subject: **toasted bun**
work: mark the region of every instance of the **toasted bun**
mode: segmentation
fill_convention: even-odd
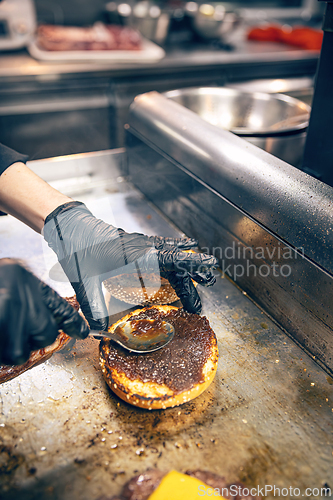
[[[100,343],[100,364],[104,378],[113,392],[123,400],[135,406],[148,409],[163,409],[180,405],[193,399],[203,393],[213,380],[217,369],[218,357],[218,352],[216,336],[210,327],[207,319],[194,314],[187,313],[175,307],[165,305],[135,310],[114,324],[109,329],[112,333],[119,323],[137,316],[157,314],[161,315],[175,327],[175,337],[167,346],[155,352],[144,354],[137,354],[129,352],[106,339]]]
[[[145,306],[155,304],[169,304],[178,300],[178,296],[168,281],[164,278],[160,277],[156,274],[142,273],[143,286],[141,287],[137,274],[129,273],[115,276],[105,281],[104,285],[110,294],[117,299],[132,305],[140,305]]]
[[[104,285],[106,289],[111,295],[117,299],[132,305],[139,305],[143,307],[154,305],[160,305],[171,304],[179,300],[179,298],[168,280],[155,273],[141,273],[140,280],[136,271],[115,276],[104,281]],[[192,250],[185,250],[186,253],[196,253]],[[192,280],[194,286],[198,286],[196,282]]]

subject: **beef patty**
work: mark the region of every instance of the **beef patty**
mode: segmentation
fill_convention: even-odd
[[[176,406],[186,402],[198,396],[210,385],[216,373],[218,357],[217,341],[214,333],[210,326],[207,318],[192,314],[172,306],[155,306],[132,312],[109,328],[111,332],[115,330],[119,322],[137,319],[145,319],[162,320],[171,324],[175,330],[174,338],[162,349],[150,353],[142,354],[131,353],[106,339],[100,343],[100,364],[105,379],[112,391],[125,401],[137,406],[149,409],[158,409]]]

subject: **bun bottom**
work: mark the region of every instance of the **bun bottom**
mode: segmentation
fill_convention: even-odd
[[[123,373],[119,373],[116,369],[111,370],[111,376],[109,371],[105,366],[105,361],[103,358],[100,362],[102,372],[107,383],[110,388],[119,398],[132,405],[150,410],[171,408],[188,402],[194,399],[200,395],[207,389],[214,379],[217,369],[217,363],[210,359],[206,363],[203,369],[203,373],[205,377],[204,383],[197,384],[189,390],[175,395],[166,385],[161,385],[151,382],[144,383],[138,380],[130,380]],[[217,346],[214,350],[214,357],[218,357]]]
[[[181,392],[174,392],[171,388],[164,384],[159,384],[154,381],[148,381],[144,382],[138,379],[131,379],[122,371],[109,365],[107,361],[109,357],[110,349],[115,349],[109,341],[102,341],[100,348],[100,364],[102,372],[106,382],[112,391],[124,401],[137,407],[144,408],[149,410],[158,409],[164,409],[178,406],[196,398],[206,390],[212,382],[216,374],[218,362],[218,350],[216,337],[213,331],[211,330],[210,346],[211,352],[202,368],[202,377],[203,381],[194,385],[189,382],[190,388]],[[153,306],[162,312],[166,312],[179,309],[171,306]],[[120,321],[126,320],[142,312],[142,310],[135,310]],[[116,328],[118,322],[110,327],[111,332]],[[201,340],[193,338],[193,342],[198,342]]]

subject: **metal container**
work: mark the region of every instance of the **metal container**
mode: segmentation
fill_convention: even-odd
[[[299,166],[301,162],[311,107],[305,103],[297,99],[288,96],[251,92],[244,92],[239,90],[226,88],[213,88],[189,88],[172,91],[163,94],[168,98],[184,106],[197,114],[206,121],[216,126],[230,131],[279,158],[295,166]]]
[[[282,94],[296,98],[311,106],[312,105],[312,101],[314,89],[314,77],[305,76],[307,77],[287,78],[273,78],[253,79],[245,81],[233,83],[228,83],[226,87],[247,92],[262,92],[272,94]]]
[[[165,9],[162,10],[156,3],[146,0],[142,0],[133,5],[129,3],[124,3],[108,2],[105,7],[110,22],[119,22],[124,25],[132,27],[136,29],[145,37],[156,43],[160,44],[164,43],[168,34],[170,19],[170,12]]]
[[[185,9],[186,13],[190,16],[193,30],[201,37],[210,40],[221,40],[226,41],[229,35],[234,32],[241,22],[241,17],[236,11],[230,10],[230,6],[219,3],[212,2],[199,5],[195,2],[191,1],[186,4]]]

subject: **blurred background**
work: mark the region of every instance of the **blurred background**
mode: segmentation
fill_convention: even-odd
[[[122,5],[128,3],[126,2],[105,2],[105,0],[35,0],[35,4],[38,22],[55,24],[76,25],[76,26],[89,25],[97,21],[101,21],[105,19],[105,12],[108,8],[108,4]],[[311,12],[315,15],[321,15],[324,6],[316,0],[248,0],[238,1],[219,2],[228,8],[245,10],[249,8],[254,10],[253,17],[257,15],[256,10],[268,9],[281,10],[280,16],[286,18],[295,18],[307,16],[306,11]],[[186,11],[186,3],[175,0],[166,0],[162,1],[151,2],[152,5],[156,5],[162,9],[178,9],[181,11]],[[135,6],[135,4],[141,2],[128,2],[129,6]],[[178,17],[182,12],[177,12]],[[249,17],[252,14],[247,11]],[[267,11],[267,15],[271,14]],[[299,9],[298,13],[295,11]]]
[[[0,141],[28,155],[33,159],[123,147],[125,143],[124,127],[130,104],[136,95],[153,90],[163,92],[192,87],[232,87],[242,91],[282,92],[311,104],[314,77],[320,53],[321,31],[325,2],[314,0],[252,0],[221,2],[202,2],[174,0],[157,1],[149,0],[134,1],[76,0],[0,0]],[[62,50],[52,51],[42,50],[35,35],[40,25],[54,25],[58,27],[96,27],[115,25],[133,28],[144,38],[142,50],[105,50],[102,54],[92,50],[68,51]],[[270,151],[297,166],[299,160],[271,149]],[[294,36],[293,27],[300,27],[304,30]]]

